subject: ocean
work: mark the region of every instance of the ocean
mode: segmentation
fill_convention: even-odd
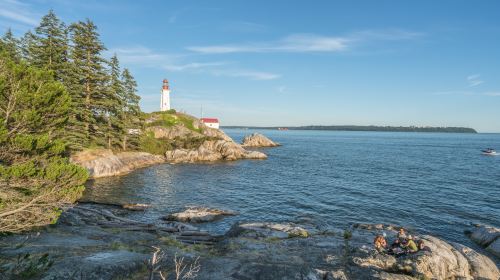
[[[239,211],[238,215],[200,226],[217,233],[223,233],[238,221],[250,221],[297,222],[306,217],[324,229],[344,229],[355,223],[385,223],[401,225],[422,233],[428,233],[465,244],[471,244],[463,232],[474,222],[500,227],[500,156],[483,156],[479,150],[489,147],[500,149],[500,134],[456,134],[434,133],[313,131],[287,131],[261,130],[260,132],[283,145],[283,147],[260,149],[270,157],[266,160],[247,160],[201,164],[163,164],[137,170],[125,176],[100,179],[90,183],[85,192],[85,199],[111,203],[147,203],[153,206],[146,211],[132,213],[133,218],[154,223],[161,223],[161,217],[189,206],[204,206]],[[237,141],[256,130],[228,129],[224,131]]]

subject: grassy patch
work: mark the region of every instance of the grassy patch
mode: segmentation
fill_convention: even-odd
[[[202,133],[202,129],[195,127],[194,123],[195,119],[187,115],[175,112],[175,110],[171,110],[164,112],[155,112],[151,114],[147,117],[154,120],[146,124],[146,128],[147,127],[159,126],[169,128],[167,127],[172,127],[176,125],[182,125],[187,128],[198,133]]]
[[[181,242],[175,239],[170,237],[164,236],[165,237],[160,237],[160,241],[165,245],[171,247],[173,247],[185,250],[187,246]]]
[[[164,155],[165,152],[177,149],[186,149],[190,150],[197,149],[206,141],[215,140],[219,140],[219,138],[209,137],[197,137],[183,138],[177,137],[173,139],[161,138],[155,138],[153,133],[150,132],[143,135],[140,140],[139,143],[140,150],[153,154]]]

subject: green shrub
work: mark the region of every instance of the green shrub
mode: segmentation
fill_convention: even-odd
[[[162,155],[164,155],[166,151],[170,150],[173,148],[169,142],[164,140],[165,139],[157,139],[155,138],[153,133],[151,132],[144,135],[140,138],[139,145],[140,150],[153,154]]]
[[[7,173],[9,178],[25,178],[34,177],[38,172],[34,162],[32,161],[22,163],[13,165],[9,167]]]
[[[32,135],[28,135],[22,134],[16,136],[13,141],[13,146],[23,152],[29,152],[33,150],[34,150],[36,141]]]

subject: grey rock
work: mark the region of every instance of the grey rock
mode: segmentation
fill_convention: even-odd
[[[189,208],[182,212],[176,213],[171,214],[166,217],[166,220],[171,221],[188,222],[197,223],[201,223],[214,221],[222,218],[225,216],[230,216],[237,215],[237,213],[233,211],[225,210],[215,209],[200,207],[192,207],[194,208]]]
[[[280,146],[280,144],[274,142],[265,136],[259,133],[253,133],[253,134],[245,136],[242,141],[242,146],[245,147],[273,147]]]
[[[110,150],[104,149],[95,149],[93,150],[85,150],[72,155],[70,161],[87,169],[91,178],[97,178],[121,175],[128,173],[136,169],[155,164],[162,163],[165,161],[164,157],[143,152],[123,152],[115,154]]]
[[[476,225],[472,230],[469,236],[472,240],[478,244],[497,257],[500,258],[500,229],[493,227],[485,225]]]

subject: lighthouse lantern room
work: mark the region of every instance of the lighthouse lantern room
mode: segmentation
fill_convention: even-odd
[[[170,110],[170,91],[169,84],[167,79],[163,79],[163,84],[161,92],[161,111],[166,111]]]

